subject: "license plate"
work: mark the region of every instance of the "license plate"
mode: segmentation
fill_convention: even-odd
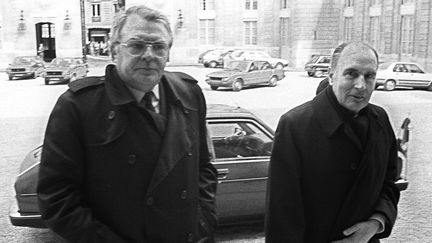
[[[58,78],[50,78],[50,80],[61,80]]]

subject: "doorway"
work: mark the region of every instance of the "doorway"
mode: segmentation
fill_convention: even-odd
[[[44,61],[49,62],[56,57],[56,53],[55,32],[55,26],[53,23],[47,22],[40,22],[35,25],[36,27],[36,41],[37,41],[36,45],[37,53],[39,53],[38,51],[41,44],[42,44],[43,48],[43,52],[42,56],[44,60]]]

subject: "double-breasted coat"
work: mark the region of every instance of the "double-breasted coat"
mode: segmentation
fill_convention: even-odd
[[[216,172],[210,161],[206,137],[206,104],[201,90],[194,79],[185,74],[165,72],[161,81],[166,98],[165,102],[166,112],[164,126],[152,123],[151,116],[135,105],[132,97],[123,82],[119,79],[114,66],[108,66],[104,77],[90,77],[71,83],[68,91],[61,95],[50,116],[46,131],[42,154],[38,188],[39,202],[44,223],[66,239],[75,242],[194,242],[204,239],[212,230],[216,222],[215,210]]]
[[[385,216],[385,231],[374,236],[372,242],[389,235],[396,218],[399,192],[394,183],[397,177],[396,166],[397,153],[395,136],[386,113],[381,107],[370,104],[366,107],[369,120],[368,139],[366,145],[362,147],[359,139],[330,102],[331,96],[337,102],[329,86],[311,101],[297,107],[283,115],[279,122],[275,136],[275,141],[270,164],[266,224],[266,242],[308,242],[312,243],[329,242],[344,238],[342,231],[357,223],[368,220],[375,212]]]

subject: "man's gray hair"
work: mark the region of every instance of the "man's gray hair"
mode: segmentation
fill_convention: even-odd
[[[377,61],[377,65],[379,63],[379,59],[378,54],[374,48],[368,44],[367,43],[359,42],[344,42],[334,49],[331,59],[331,64],[329,73],[333,73],[337,66],[341,54],[346,47],[350,45],[361,45],[366,47],[373,51]]]
[[[166,29],[170,37],[170,40],[168,44],[171,48],[173,41],[173,36],[169,21],[167,17],[159,11],[155,10],[143,5],[134,6],[127,9],[126,11],[122,10],[116,14],[111,30],[110,50],[113,54],[115,48],[120,42],[120,35],[121,31],[125,24],[128,17],[135,14],[139,16],[148,21],[158,22],[162,24]]]

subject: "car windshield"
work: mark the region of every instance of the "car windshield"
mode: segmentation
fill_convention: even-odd
[[[33,64],[34,62],[34,58],[30,57],[16,57],[13,62],[13,64]]]
[[[248,66],[249,62],[237,61],[234,61],[230,62],[226,68],[226,69],[242,71],[246,71],[248,70]]]
[[[314,63],[318,60],[320,56],[318,55],[314,55],[309,62],[310,63]]]
[[[72,64],[72,60],[70,59],[59,59],[55,58],[57,59],[53,59],[50,65],[51,66],[70,66]]]
[[[379,63],[378,70],[384,70],[388,68],[391,64],[392,63],[381,63],[380,65]]]

